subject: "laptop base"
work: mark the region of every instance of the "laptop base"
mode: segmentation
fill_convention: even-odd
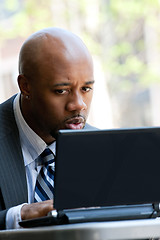
[[[67,224],[81,223],[88,222],[93,222],[114,221],[130,220],[139,219],[144,219],[155,218],[159,216],[159,212],[155,209],[155,205],[149,204],[138,204],[140,205],[117,206],[105,207],[95,208],[73,209],[64,210],[60,211],[55,215],[55,210],[51,212],[49,216],[34,219],[26,220],[19,222],[20,227],[28,228],[44,226],[58,225]]]

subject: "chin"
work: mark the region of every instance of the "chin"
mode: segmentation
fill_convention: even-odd
[[[51,136],[56,139],[57,138],[58,130],[52,130],[50,133]]]

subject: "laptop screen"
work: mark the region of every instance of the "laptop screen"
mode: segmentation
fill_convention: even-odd
[[[160,202],[160,128],[140,128],[138,129],[125,129],[103,130],[74,130],[60,130],[58,134],[56,154],[55,192],[54,201],[54,207],[58,210],[74,208],[92,207],[136,204],[153,203]]]

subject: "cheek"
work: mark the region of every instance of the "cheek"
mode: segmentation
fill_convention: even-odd
[[[64,112],[65,104],[62,99],[52,98],[48,98],[44,101],[41,101],[40,103],[40,107],[45,117],[46,116],[48,119],[51,115],[52,119],[53,117],[58,118],[62,116],[63,116]]]
[[[93,93],[91,93],[86,97],[85,102],[86,103],[88,108],[90,108],[91,103],[93,95]]]

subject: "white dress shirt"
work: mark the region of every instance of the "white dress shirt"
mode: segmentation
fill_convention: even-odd
[[[24,204],[28,204],[33,202],[34,197],[34,193],[37,176],[41,168],[36,166],[37,162],[36,160],[39,155],[44,151],[47,146],[47,144],[30,128],[24,119],[21,112],[20,105],[20,92],[16,97],[13,105],[15,117],[19,132],[21,145],[23,156],[26,174],[27,183],[28,191],[28,203],[25,203],[14,207],[9,209],[7,212],[6,217],[6,229],[20,228],[18,222],[21,221],[21,209]],[[56,142],[53,142],[52,144],[48,146],[53,153],[55,154],[56,144]]]

